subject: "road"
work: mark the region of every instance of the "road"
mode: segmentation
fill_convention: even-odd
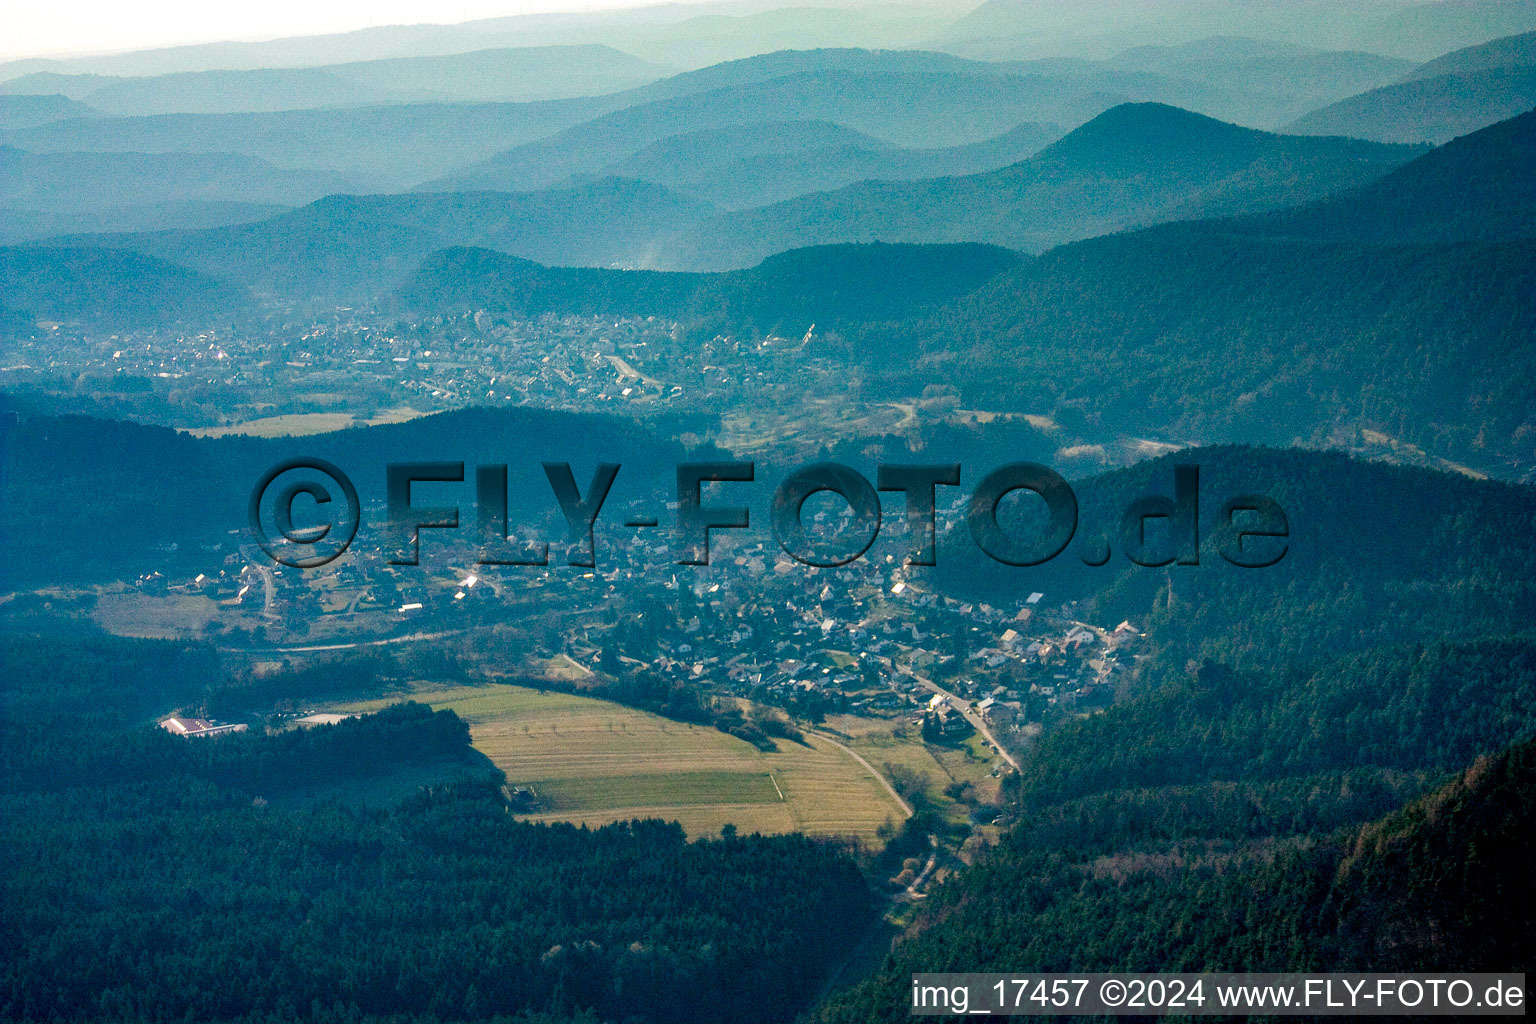
[[[936,866],[939,850],[939,844],[937,835],[930,834],[928,838],[930,847],[930,853],[926,863],[921,871],[907,887],[899,897],[908,901],[926,898],[926,893],[920,889]]]
[[[908,666],[898,663],[893,660],[893,664],[896,670],[910,677],[930,691],[947,697],[954,708],[958,710],[977,731],[1015,771],[1020,771],[1020,766],[1016,759],[999,743],[982,716],[974,710],[971,704],[925,677],[915,672]]]
[[[271,567],[264,563],[265,554],[253,545],[243,544],[238,548],[242,558],[249,567],[259,574],[262,580],[264,595],[263,615],[272,619],[279,618],[274,610],[275,598],[275,579]]]

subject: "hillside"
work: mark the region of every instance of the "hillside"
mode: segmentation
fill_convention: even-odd
[[[1452,74],[1464,74],[1498,68],[1536,65],[1536,31],[1506,36],[1454,51],[1420,65],[1401,77],[1401,81],[1425,80]]]
[[[356,196],[333,196],[264,221],[206,230],[90,236],[89,243],[148,253],[249,287],[259,293],[276,293],[295,301],[375,296],[398,286],[430,252],[450,246],[480,245],[551,265],[646,265],[661,237],[712,212],[712,207],[651,184],[606,179],[568,188],[517,194],[486,192]]]
[[[1022,259],[1016,252],[982,245],[922,246],[874,244],[823,247],[782,252],[747,270],[714,274],[548,267],[484,249],[452,249],[433,254],[396,296],[402,307],[418,313],[484,311],[530,318],[546,313],[569,314],[655,315],[680,320],[694,330],[800,335],[814,323],[827,327],[907,315],[965,296]]]
[[[1414,80],[1379,88],[1314,111],[1289,124],[1285,130],[1306,135],[1345,135],[1384,142],[1414,143],[1423,142],[1440,143],[1530,110],[1536,103],[1536,62],[1523,65],[1487,69]]]
[[[938,370],[957,375],[963,398],[973,407],[1036,413],[1073,410],[1104,434],[1276,443],[1414,445],[1436,457],[1518,477],[1536,468],[1524,382],[1536,371],[1536,243],[1528,241],[1393,246],[1244,238],[1178,225],[1065,246],[998,278],[976,294],[902,329],[871,328],[868,335],[897,379],[919,379]]]
[[[1429,152],[1370,185],[1318,203],[1245,218],[1197,221],[1075,243],[1003,275],[977,294],[900,328],[870,327],[883,352],[918,353],[918,364],[886,370],[894,382],[916,380],[936,368],[962,367],[961,390],[976,407],[1068,415],[1108,435],[1340,444],[1381,454],[1414,452],[1519,477],[1536,467],[1521,390],[1509,375],[1527,373],[1535,264],[1529,236],[1536,200],[1530,182],[1531,114]]]
[[[1077,539],[1063,555],[1032,569],[1005,566],[979,553],[962,525],[942,539],[937,568],[927,575],[938,587],[965,600],[1012,602],[1025,586],[1071,601],[1084,622],[1131,621],[1148,634],[1136,674],[1123,679],[1120,696],[1182,678],[1189,664],[1212,660],[1249,675],[1319,672],[1338,658],[1378,648],[1521,631],[1536,611],[1536,543],[1506,539],[1536,510],[1536,489],[1442,472],[1354,459],[1340,452],[1222,445],[1191,448],[1073,481],[1079,504]],[[1175,465],[1200,468],[1200,564],[1152,569],[1130,563],[1119,518],[1142,495],[1171,493]],[[1218,551],[1223,532],[1221,500],[1236,494],[1265,494],[1284,509],[1288,530],[1284,558],[1261,571],[1233,566]],[[1257,711],[1232,697],[1232,706],[1191,708],[1191,728],[1198,730],[1230,712],[1234,730],[1229,745],[1189,754],[1190,762],[1239,769],[1257,754],[1266,733],[1253,723]],[[1129,774],[1189,783],[1178,763],[1132,762],[1121,746],[1088,746],[1060,766],[1059,784],[1088,785],[1086,762],[1099,753]],[[1425,744],[1436,697],[1432,687],[1412,698],[1421,704],[1413,731],[1384,730],[1371,746],[1372,753],[1395,744]],[[1114,558],[1103,566],[1088,566],[1077,556],[1097,539],[1109,544]],[[1167,556],[1167,530],[1148,531],[1149,554]],[[1304,756],[1281,742],[1272,756],[1276,764]],[[1456,734],[1448,720],[1440,737],[1448,743]],[[1361,708],[1381,703],[1376,696],[1360,696]],[[1454,768],[1461,754],[1434,763]],[[1304,717],[1303,721],[1335,721],[1339,716]],[[1467,508],[1479,509],[1475,524],[1464,516]],[[1274,692],[1264,691],[1253,702],[1268,702]]]
[[[100,247],[0,247],[0,312],[6,319],[88,321],[103,327],[131,327],[190,321],[206,324],[243,310],[249,300],[234,288],[211,277],[154,257]]]
[[[726,209],[750,208],[814,192],[827,191],[867,179],[903,180],[980,172],[1008,165],[1031,155],[1061,134],[1054,126],[1023,124],[993,139],[966,145],[928,149],[896,147],[870,136],[826,122],[762,123],[696,131],[662,140],[603,169],[605,175],[647,180],[686,192]]]
[[[1455,777],[1407,807],[1343,835],[1228,843],[1210,841],[1118,847],[1141,838],[1133,815],[1180,794],[1146,790],[1127,794],[1134,805],[1079,805],[1073,810],[1077,825],[1116,828],[1111,846],[1094,849],[1018,834],[980,869],[968,873],[924,907],[923,927],[901,944],[881,972],[817,1010],[817,1021],[861,1022],[906,1019],[913,970],[1049,971],[1069,962],[1078,971],[1525,971],[1533,958],[1531,907],[1536,901],[1525,859],[1536,806],[1536,742],[1524,737],[1505,749],[1491,751]],[[1217,810],[1226,823],[1258,818],[1278,802],[1272,793],[1223,800],[1220,787],[1194,793],[1183,805]]]
[[[801,245],[870,240],[921,242],[982,241],[1036,253],[1063,242],[1170,219],[1254,211],[1303,201],[1372,179],[1415,155],[1413,150],[1338,139],[1316,140],[1258,132],[1159,104],[1121,104],[1025,161],[985,174],[902,183],[866,182],[824,195],[815,195],[709,219],[680,239],[670,265],[690,269],[714,269],[748,264],[769,253]]]
[[[31,212],[52,229],[32,235],[101,230],[99,218],[134,221],[138,229],[177,226],[157,221],[172,205],[294,206],[347,190],[347,180],[332,172],[280,169],[258,158],[235,154],[50,153],[35,154],[0,145],[0,209]],[[8,233],[22,227],[12,220]]]
[[[0,489],[19,529],[46,531],[56,543],[30,546],[0,568],[0,582],[8,588],[40,585],[47,579],[100,580],[129,577],[195,554],[201,548],[231,550],[240,543],[230,531],[244,532],[249,489],[262,472],[282,459],[301,455],[322,457],[344,466],[368,501],[381,494],[388,462],[437,459],[450,451],[455,459],[513,466],[513,511],[539,509],[548,489],[537,466],[552,454],[571,455],[571,437],[581,436],[584,454],[625,464],[625,473],[614,485],[612,500],[623,502],[625,494],[645,494],[655,481],[669,482],[673,466],[686,455],[684,447],[627,419],[533,409],[465,409],[389,425],[343,430],[300,438],[196,438],[167,428],[73,416],[23,416],[5,433]],[[154,468],[176,465],[173,480]]]
[[[1487,241],[1532,237],[1536,232],[1536,181],[1529,172],[1536,160],[1536,112],[1527,112],[1454,140],[1419,157],[1370,184],[1312,204],[1211,226],[1215,229],[1307,238],[1395,243],[1418,242]]]

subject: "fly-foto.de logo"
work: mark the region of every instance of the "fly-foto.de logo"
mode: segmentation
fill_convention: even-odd
[[[771,530],[782,552],[800,564],[827,569],[861,560],[882,532],[881,491],[903,496],[908,538],[907,565],[936,566],[939,489],[961,486],[960,464],[878,464],[874,483],[853,467],[825,461],[796,469],[776,484],[768,509]],[[1283,508],[1266,495],[1244,493],[1223,498],[1209,534],[1202,545],[1199,466],[1173,466],[1173,496],[1146,495],[1129,502],[1118,517],[1118,551],[1138,566],[1199,565],[1203,546],[1236,567],[1261,568],[1277,564],[1289,549],[1290,525]],[[1079,537],[1079,503],[1071,486],[1061,475],[1039,463],[1016,462],[983,475],[962,505],[969,537],[982,552],[999,563],[1022,567],[1044,564],[1071,548],[1090,567],[1109,563],[1115,546],[1102,535]],[[299,568],[320,567],[336,559],[354,542],[363,517],[356,486],[340,468],[323,459],[296,458],[273,467],[253,487],[248,508],[250,528],[258,543],[276,563]],[[753,528],[747,505],[704,502],[704,485],[715,483],[744,489],[759,484],[751,461],[685,462],[675,466],[675,500],[667,503],[678,565],[709,565],[712,533]],[[382,535],[383,554],[392,565],[418,565],[421,532],[461,530],[460,506],[415,504],[413,484],[466,484],[464,462],[388,463],[383,481],[387,516]],[[507,464],[476,465],[472,490],[478,565],[550,566],[550,542],[517,538],[509,523]],[[622,465],[600,463],[583,489],[568,463],[542,463],[554,505],[568,528],[566,565],[589,568],[597,565],[594,531]],[[838,496],[846,505],[831,536],[808,525],[803,514],[807,501],[822,492]],[[1043,515],[1028,529],[999,514],[1007,497],[1026,492],[1043,502]],[[621,525],[639,530],[663,527],[659,515],[633,515]]]

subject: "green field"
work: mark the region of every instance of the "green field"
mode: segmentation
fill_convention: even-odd
[[[826,741],[811,736],[804,745],[780,739],[778,752],[766,752],[715,729],[681,723],[602,700],[499,684],[419,690],[410,698],[453,710],[470,725],[474,745],[505,773],[509,785],[531,787],[542,804],[528,819],[597,825],[620,820],[655,817],[678,821],[691,836],[715,834],[728,822],[743,832],[849,835],[871,840],[883,821],[899,822],[904,814],[879,781],[853,759]],[[338,706],[335,710],[373,711],[399,698]]]

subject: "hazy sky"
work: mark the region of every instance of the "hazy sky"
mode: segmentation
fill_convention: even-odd
[[[317,34],[391,24],[458,21],[535,12],[574,11],[639,5],[647,0],[263,0],[259,3],[234,3],[212,0],[3,0],[0,4],[0,59],[116,51],[183,43]]]

